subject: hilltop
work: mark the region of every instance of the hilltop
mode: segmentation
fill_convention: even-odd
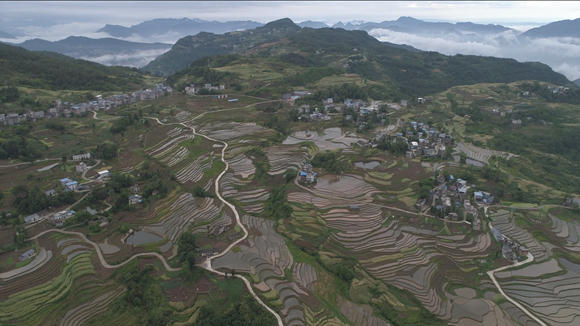
[[[3,77],[1,85],[23,86],[53,90],[65,89],[72,90],[98,90],[102,91],[123,90],[131,90],[137,88],[143,80],[144,74],[138,70],[125,67],[109,67],[83,60],[78,60],[56,53],[34,52],[18,47],[4,44],[0,44],[0,71]]]
[[[253,83],[253,94],[278,94],[292,86],[306,86],[331,75],[338,76],[355,75],[371,84],[383,89],[384,96],[401,95],[421,96],[441,91],[456,85],[499,82],[506,83],[522,80],[539,80],[561,85],[570,84],[569,80],[546,65],[538,63],[522,63],[512,59],[462,55],[448,56],[433,52],[425,52],[412,48],[380,42],[365,31],[330,28],[301,28],[287,19],[270,23],[254,30],[220,35],[204,33],[182,39],[168,52],[143,69],[158,73],[186,66],[193,62],[192,66],[218,68],[224,71],[239,71],[248,64],[247,60],[233,60],[231,56],[226,63],[220,59],[218,64],[209,59],[214,55],[230,53],[252,60],[262,61],[261,66],[272,66],[268,62],[278,62],[277,67],[260,68],[280,75],[268,76],[268,83]],[[169,84],[199,80],[200,70],[190,67],[168,78]],[[248,84],[253,76],[241,74]],[[294,81],[288,82],[292,75],[296,75]]]
[[[19,46],[31,51],[48,51],[55,52],[79,59],[85,59],[96,58],[104,56],[114,56],[115,58],[112,63],[115,65],[127,64],[132,66],[133,60],[129,55],[143,53],[143,51],[154,51],[158,54],[170,49],[173,45],[162,43],[145,43],[133,42],[109,38],[94,39],[86,37],[71,36],[65,39],[53,42],[40,39],[32,39],[19,44],[10,44],[12,45]],[[129,60],[124,60],[127,56]]]

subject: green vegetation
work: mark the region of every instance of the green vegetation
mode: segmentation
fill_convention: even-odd
[[[32,214],[41,211],[50,207],[57,207],[68,204],[73,204],[76,200],[73,192],[61,192],[57,197],[47,196],[44,191],[37,187],[29,190],[25,185],[19,185],[12,188],[12,195],[15,197],[13,205],[21,214]]]
[[[264,208],[266,213],[271,217],[277,220],[280,219],[285,219],[291,216],[292,212],[292,208],[287,201],[286,190],[285,186],[278,186],[272,190],[268,199],[264,204]]]
[[[151,275],[151,272],[155,269],[154,265],[148,264],[142,269],[139,268],[138,260],[133,260],[124,267],[118,272],[119,276],[118,281],[126,287],[127,291],[122,294],[114,303],[111,308],[113,313],[116,313],[128,310],[139,319],[139,324],[151,326],[156,325],[165,325],[171,321],[172,313],[165,296],[159,285]]]
[[[231,306],[225,309],[216,307],[204,306],[200,309],[200,313],[197,320],[189,326],[220,326],[224,325],[239,326],[268,326],[277,324],[274,316],[261,306],[257,302],[255,299],[248,295],[244,295]]]
[[[76,90],[93,90],[108,91],[121,90],[128,91],[136,88],[143,82],[143,73],[135,69],[123,67],[109,67],[83,60],[76,60],[63,56],[58,57],[47,55],[41,52],[33,52],[17,47],[4,44],[0,44],[0,68],[3,78],[0,85],[25,86],[55,90],[59,89]]]
[[[323,169],[328,172],[338,174],[342,172],[344,168],[343,168],[338,160],[337,153],[330,151],[317,154],[310,162],[312,165],[314,167]]]

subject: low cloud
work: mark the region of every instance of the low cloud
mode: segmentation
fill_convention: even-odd
[[[522,62],[531,61],[545,63],[555,71],[561,73],[571,80],[580,79],[580,39],[567,37],[563,38],[518,39],[513,32],[506,32],[499,34],[487,36],[479,36],[476,41],[461,41],[457,35],[446,37],[432,37],[398,32],[382,29],[373,29],[368,33],[379,40],[399,44],[406,44],[425,51],[433,51],[448,55],[462,54],[471,55],[491,56],[515,59]]]
[[[146,65],[153,60],[168,50],[162,50],[149,50],[123,54],[108,54],[96,57],[92,57],[86,56],[79,58],[81,59],[96,62],[104,65],[111,66],[126,66],[140,68]]]

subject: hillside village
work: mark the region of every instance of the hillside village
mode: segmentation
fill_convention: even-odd
[[[149,89],[141,90],[128,94],[112,95],[103,99],[103,95],[97,95],[93,101],[78,103],[63,102],[60,100],[55,100],[54,107],[44,111],[36,111],[28,110],[22,114],[14,113],[0,114],[0,123],[9,126],[17,125],[21,122],[26,121],[32,122],[44,119],[56,119],[60,117],[69,118],[74,115],[82,115],[90,111],[106,111],[117,108],[122,105],[133,104],[140,101],[154,100],[172,93],[172,87],[160,83]]]

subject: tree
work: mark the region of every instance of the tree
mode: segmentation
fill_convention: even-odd
[[[286,172],[284,176],[286,183],[288,183],[295,179],[297,176],[297,171],[289,168],[289,169],[286,170]]]
[[[66,154],[62,154],[62,162],[66,163],[68,159],[68,156]]]
[[[191,274],[190,265],[188,261],[186,259],[186,261],[182,263],[182,269],[180,273],[181,278],[185,281],[189,281]]]

